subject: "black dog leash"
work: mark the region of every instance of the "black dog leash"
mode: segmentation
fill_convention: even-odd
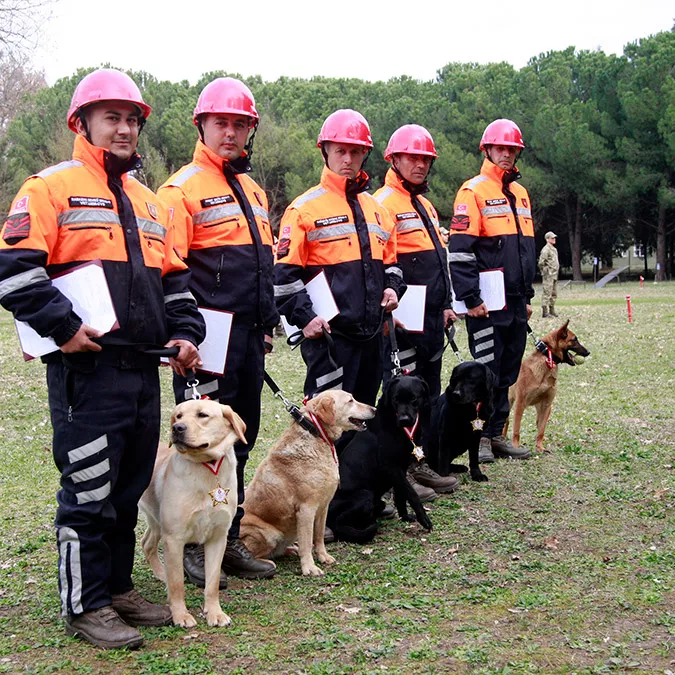
[[[430,362],[434,362],[441,358],[448,346],[452,348],[453,352],[461,364],[463,359],[454,339],[456,332],[456,330],[453,322],[450,327],[443,329],[447,340],[443,347],[430,359]]]
[[[316,437],[322,437],[320,431],[310,419],[304,416],[299,407],[284,396],[283,392],[266,370],[264,372],[264,380],[272,391],[275,397],[280,399],[287,411],[296,423]]]

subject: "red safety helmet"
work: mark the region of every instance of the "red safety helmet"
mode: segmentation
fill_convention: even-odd
[[[485,130],[481,139],[479,149],[483,151],[486,145],[497,145],[514,146],[522,149],[525,147],[520,129],[514,122],[508,119],[497,119],[488,125]]]
[[[143,117],[147,119],[151,112],[151,107],[144,102],[140,91],[137,85],[126,73],[111,69],[99,69],[85,76],[78,84],[73,95],[67,117],[68,126],[72,131],[77,132],[75,121],[80,110],[88,105],[99,102],[113,100],[133,103],[139,108]]]
[[[205,86],[200,95],[193,116],[193,123],[197,125],[199,115],[209,113],[223,113],[244,115],[258,121],[259,115],[256,109],[254,98],[250,90],[244,83],[237,79],[229,77],[222,77],[214,80]]]
[[[317,147],[321,147],[323,142],[329,141],[339,143],[344,143],[363,146],[372,149],[373,143],[369,126],[365,118],[357,111],[350,109],[341,109],[336,111],[327,117],[323,124],[317,140]]]
[[[394,132],[389,141],[384,154],[385,161],[391,161],[393,155],[399,153],[404,153],[430,156],[434,158],[438,157],[431,134],[422,126],[414,124],[409,124],[401,127]]]

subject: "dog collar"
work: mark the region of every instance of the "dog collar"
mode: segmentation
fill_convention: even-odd
[[[411,427],[403,427],[403,429],[413,445],[412,453],[416,460],[421,463],[425,456],[422,447],[415,443],[414,436],[417,430],[419,423],[419,414],[418,412],[414,425]]]
[[[564,362],[555,355],[554,355],[549,345],[542,341],[543,340],[538,339],[536,343],[536,347],[538,351],[545,355],[546,359],[546,363],[547,367],[551,370],[558,364]]]
[[[321,438],[329,445],[334,460],[337,466],[339,464],[336,449],[334,444],[329,438],[319,419],[312,412],[308,410],[307,412],[310,418],[316,429],[319,433]]]

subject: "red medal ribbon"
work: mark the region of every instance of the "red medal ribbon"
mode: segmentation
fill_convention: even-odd
[[[414,435],[418,427],[419,421],[419,414],[418,412],[414,425],[411,427],[403,427],[406,434],[415,446]]]
[[[216,463],[216,459],[209,462],[202,462],[203,465],[210,470],[213,474],[217,476],[224,459],[224,455]]]
[[[311,411],[307,410],[308,415],[318,430],[320,434],[322,439],[330,446],[333,457],[337,466],[338,464],[338,458],[335,446],[333,442],[329,439],[320,421]]]

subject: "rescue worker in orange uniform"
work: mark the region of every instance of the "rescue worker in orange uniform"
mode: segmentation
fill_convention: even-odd
[[[150,482],[160,433],[159,357],[147,353],[148,348],[164,345],[180,348],[172,363],[179,371],[199,364],[197,345],[204,340],[204,323],[188,287],[189,271],[173,250],[173,236],[168,209],[128,172],[141,166],[136,150],[139,132],[151,111],[134,82],[123,72],[103,69],[90,73],[77,85],[67,117],[68,127],[77,134],[72,158],[29,178],[19,190],[3,228],[0,243],[0,301],[18,320],[25,321],[43,337],[51,337],[59,349],[45,356],[55,462],[61,473],[56,520],[60,594],[67,631],[103,648],[139,647],[143,637],[134,626],[171,624],[169,607],[149,603],[133,587],[132,578],[138,501]],[[82,322],[68,299],[52,283],[50,278],[90,261],[101,261],[120,327],[104,335]]]
[[[350,109],[342,109],[331,114],[324,122],[317,142],[325,161],[320,183],[295,199],[288,207],[281,220],[274,279],[277,306],[289,323],[301,329],[304,339],[300,347],[307,369],[304,390],[309,397],[328,389],[343,389],[352,393],[357,400],[374,405],[382,376],[381,336],[384,313],[394,310],[405,287],[401,270],[396,261],[396,232],[388,212],[368,193],[369,179],[362,167],[373,145],[368,123],[360,113]],[[314,312],[305,284],[323,270],[325,274],[340,313],[328,323]]]
[[[251,169],[250,161],[259,117],[251,91],[240,80],[227,77],[215,79],[202,90],[194,112],[193,120],[199,132],[192,162],[182,167],[164,183],[157,193],[173,211],[178,250],[191,271],[190,288],[199,306],[234,313],[224,376],[198,372],[198,392],[231,406],[245,421],[248,445],[238,441],[234,450],[237,458],[238,508],[228,536],[228,543],[222,566],[224,572],[245,578],[267,578],[274,575],[276,567],[273,563],[254,558],[238,536],[244,498],[244,468],[259,431],[266,344],[271,347],[271,334],[279,319],[274,300],[272,234],[265,191],[247,174]],[[184,564],[187,577],[193,583],[204,587],[204,546],[188,545],[185,550]],[[177,403],[192,397],[192,391],[185,377],[174,375],[174,392]],[[221,574],[221,588],[227,581]]]
[[[392,134],[384,154],[385,160],[392,164],[386,175],[384,185],[373,195],[389,212],[396,225],[397,258],[407,284],[426,285],[425,319],[424,332],[420,335],[397,329],[399,353],[402,367],[425,379],[433,399],[441,392],[441,358],[431,359],[442,351],[444,338],[444,327],[451,325],[457,318],[452,309],[452,291],[447,266],[446,248],[439,230],[438,215],[433,205],[423,194],[428,191],[427,177],[437,155],[432,137],[425,128],[412,123],[401,127]],[[385,340],[385,382],[390,378],[391,344]]]
[[[424,127],[410,123],[393,132],[383,157],[392,164],[385,177],[385,185],[373,195],[389,212],[395,224],[397,243],[397,258],[406,283],[426,286],[426,296],[423,334],[412,333],[396,327],[400,366],[427,381],[432,399],[439,396],[441,389],[441,371],[444,336],[444,328],[451,325],[457,318],[452,309],[452,291],[448,272],[446,247],[441,238],[437,213],[431,202],[422,195],[428,191],[427,176],[437,155],[433,139]],[[417,490],[416,482],[439,493],[450,493],[458,487],[458,480],[453,476],[440,476],[425,462],[412,461],[408,474]],[[384,385],[390,379],[393,366],[391,344],[390,340],[384,340]]]
[[[525,346],[527,322],[532,312],[530,301],[534,294],[533,283],[537,260],[530,198],[526,189],[517,182],[521,175],[514,164],[525,145],[520,130],[512,120],[498,119],[487,126],[480,142],[480,149],[485,156],[479,175],[465,182],[460,189],[455,200],[449,244],[450,270],[457,299],[465,302],[467,309],[467,327],[470,350],[476,361],[487,364],[496,376],[493,417],[485,424],[480,444],[480,462],[492,462],[497,457],[525,459],[531,454],[524,448],[516,448],[501,434],[509,414],[508,389],[517,379]],[[479,272],[493,269],[503,269],[506,300],[506,309],[488,311],[479,289]]]

